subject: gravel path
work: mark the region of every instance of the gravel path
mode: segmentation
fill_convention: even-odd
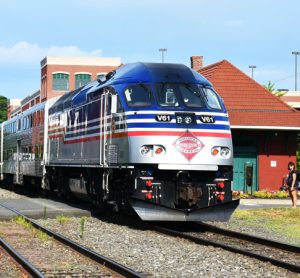
[[[61,225],[56,219],[40,220],[42,224],[102,254],[113,259],[126,266],[144,273],[152,277],[261,277],[300,277],[300,275],[295,274],[274,266],[268,263],[264,263],[257,260],[209,246],[201,246],[186,240],[171,237],[159,234],[155,232],[136,229],[125,226],[104,222],[95,218],[87,218],[84,227],[83,237],[80,236],[82,229],[79,218],[72,218],[67,222]]]

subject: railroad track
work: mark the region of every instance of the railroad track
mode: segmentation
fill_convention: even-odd
[[[249,235],[219,228],[207,224],[191,223],[186,223],[183,225],[178,225],[178,223],[166,223],[157,225],[148,224],[149,228],[164,234],[187,239],[198,244],[210,245],[215,247],[219,247],[232,252],[241,254],[261,260],[297,273],[300,273],[300,247]]]
[[[7,206],[0,203],[0,206],[13,212],[19,216],[36,229],[43,232],[56,241],[58,254],[58,258],[53,267],[51,266],[51,262],[44,249],[38,250],[25,244],[30,240],[24,228],[12,222],[7,222],[1,225],[1,236],[7,238],[7,241],[0,238],[1,246],[33,277],[65,277],[69,275],[69,277],[78,277],[83,274],[79,264],[84,264],[84,268],[87,269],[83,277],[145,277],[145,275],[128,268],[87,248],[86,248],[71,240],[42,226],[32,219],[27,217],[15,209]],[[46,250],[50,250],[48,241],[44,243]],[[70,263],[67,259],[71,257],[75,257],[75,263],[72,259]],[[9,244],[8,241],[13,242],[13,244]],[[45,255],[46,259],[41,257]],[[64,268],[61,266],[63,265],[67,266]],[[22,251],[16,251],[17,249]]]

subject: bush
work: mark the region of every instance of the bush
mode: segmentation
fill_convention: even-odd
[[[236,197],[243,199],[252,198],[261,198],[265,199],[276,198],[281,198],[279,199],[285,198],[289,198],[289,193],[286,191],[268,191],[265,190],[261,191],[257,191],[253,193],[253,195],[248,194],[241,191],[237,191],[233,193],[233,196]],[[298,192],[298,196],[300,196],[300,192]]]

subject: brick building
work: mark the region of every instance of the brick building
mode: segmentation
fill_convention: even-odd
[[[191,60],[198,59],[192,65],[200,65],[196,70],[208,79],[223,99],[227,108],[231,125],[234,150],[234,190],[249,191],[266,190],[278,190],[282,183],[283,177],[287,172],[287,165],[290,160],[296,162],[296,152],[298,141],[298,134],[300,131],[300,112],[291,107],[277,97],[272,94],[259,84],[229,62],[225,60],[203,67],[203,56],[191,57]]]
[[[18,102],[19,106],[16,106],[16,101],[11,103],[8,108],[8,118],[28,109],[36,104],[57,96],[60,96],[67,92],[78,88],[93,80],[95,80],[104,76],[109,72],[121,66],[121,59],[118,57],[111,58],[103,57],[52,57],[46,56],[41,62],[41,81],[40,90]]]
[[[41,101],[64,94],[64,93],[78,88],[93,80],[97,79],[120,66],[121,62],[120,58],[87,57],[45,57],[41,62]]]

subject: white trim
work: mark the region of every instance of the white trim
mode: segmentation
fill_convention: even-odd
[[[231,129],[256,129],[273,130],[300,130],[300,126],[298,127],[281,126],[249,126],[235,125],[231,125]]]
[[[52,76],[54,75],[52,74],[59,74],[60,73],[70,75],[70,73],[69,72],[61,71],[54,71],[56,72],[51,72]]]
[[[74,74],[75,76],[80,74],[84,74],[92,76],[92,73],[88,72],[75,72]]]

